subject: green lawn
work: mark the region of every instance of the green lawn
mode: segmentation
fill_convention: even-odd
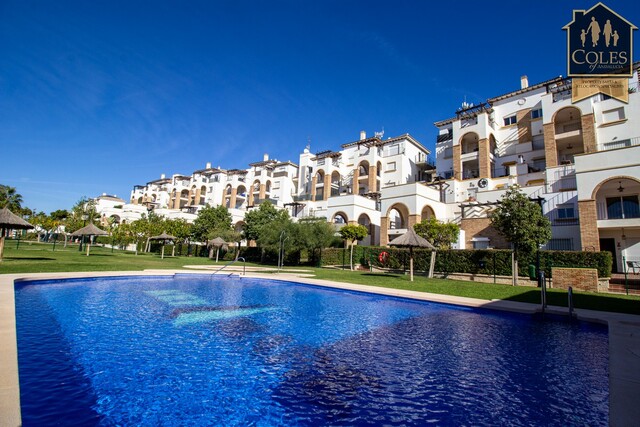
[[[52,244],[21,242],[18,250],[15,241],[8,241],[5,250],[5,259],[0,264],[0,274],[42,272],[120,271],[131,271],[149,269],[179,269],[186,265],[215,265],[215,262],[203,257],[166,257],[162,260],[158,254],[136,254],[92,246],[90,257],[78,251],[77,244],[66,248],[58,243],[54,252]],[[500,299],[540,304],[540,292],[538,288],[439,279],[429,279],[418,274],[413,283],[404,275],[303,267],[314,273],[319,279],[400,289],[405,289],[489,300]],[[631,296],[574,292],[574,305],[578,308],[636,314],[640,314],[640,296]],[[548,301],[549,305],[567,306],[567,293],[561,290],[548,290]]]

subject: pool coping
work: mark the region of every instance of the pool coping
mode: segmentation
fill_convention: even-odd
[[[640,405],[637,405],[636,397],[640,394],[640,315],[635,315],[575,309],[578,320],[607,324],[609,329],[609,425],[628,425],[630,420],[640,420]],[[58,273],[0,274],[0,426],[21,426],[15,317],[14,283],[18,281],[76,278],[164,275],[171,276],[176,274],[207,275],[212,274],[196,270],[147,270],[143,271]],[[284,273],[274,274],[261,274],[253,271],[242,277],[301,283],[310,285],[426,301],[527,314],[534,314],[540,311],[540,305],[500,300],[486,300],[372,286],[328,281]],[[545,312],[553,314],[567,315],[567,308],[549,306]]]

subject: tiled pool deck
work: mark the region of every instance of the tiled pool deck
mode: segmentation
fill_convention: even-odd
[[[615,426],[637,425],[640,415],[640,406],[637,399],[640,394],[640,316],[576,309],[577,316],[581,320],[603,323],[609,325],[609,349],[610,425]],[[200,271],[175,270],[149,270],[142,272],[53,273],[0,275],[0,426],[21,426],[16,339],[14,291],[14,281],[19,280],[36,280],[58,278],[73,278],[109,276],[160,275],[172,275],[176,273],[193,274],[204,274]],[[490,301],[468,298],[343,283],[326,281],[286,274],[261,274],[253,270],[246,276],[275,280],[294,281],[307,284],[381,294],[451,304],[533,314],[539,310],[539,305],[497,300]],[[567,314],[567,308],[548,307],[547,312],[562,314]]]

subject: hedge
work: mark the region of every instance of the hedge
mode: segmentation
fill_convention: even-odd
[[[437,252],[435,267],[435,271],[445,273],[460,273],[508,276],[512,275],[511,250],[442,250]],[[552,251],[540,251],[540,266],[547,277],[551,277],[552,267],[593,268],[598,270],[599,277],[611,277],[612,255],[608,252]],[[405,249],[378,247],[355,246],[354,251],[354,262],[367,266],[371,263],[376,267],[382,267],[396,270],[400,269],[404,270],[408,268],[409,262],[409,251]],[[328,248],[322,251],[322,265],[342,265],[344,251],[345,264],[349,263],[349,249]],[[430,262],[431,250],[414,249],[414,269],[418,271],[428,271]],[[518,276],[528,276],[530,264],[536,265],[537,253],[520,255]],[[379,255],[383,251],[390,255],[384,264],[379,261]]]

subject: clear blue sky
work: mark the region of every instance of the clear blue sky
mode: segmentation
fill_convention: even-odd
[[[462,101],[477,102],[519,88],[519,76],[526,74],[532,84],[566,73],[566,37],[561,28],[572,19],[572,9],[592,7],[596,1],[438,2],[436,6],[424,1],[276,1],[54,1],[0,0],[0,184],[15,186],[29,208],[46,211],[69,208],[83,196],[94,197],[106,192],[128,199],[132,186],[175,173],[189,174],[208,163],[225,168],[244,168],[267,152],[273,158],[296,161],[310,138],[312,153],[358,139],[360,129],[372,134],[384,128],[386,137],[409,133],[433,150],[436,132],[433,122],[453,116]],[[607,1],[607,5],[635,24],[640,26],[640,6],[632,1]]]

